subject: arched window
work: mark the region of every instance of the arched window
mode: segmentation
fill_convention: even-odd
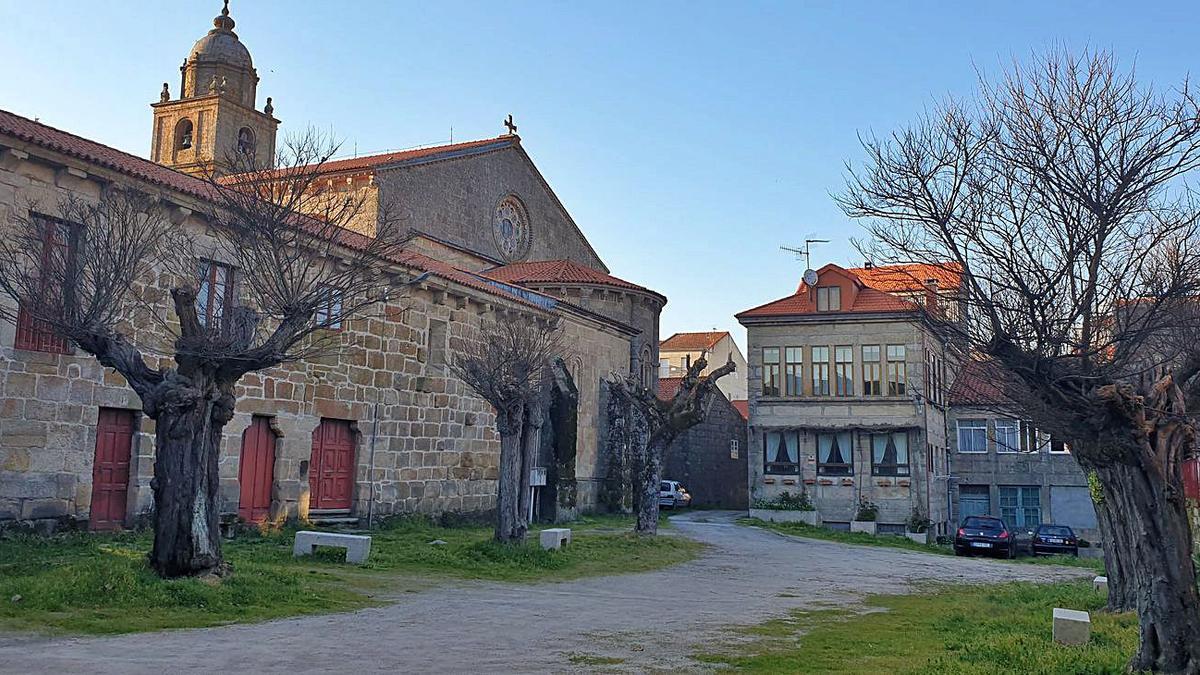
[[[188,118],[183,118],[177,124],[175,130],[175,148],[178,150],[190,149],[193,144],[193,124]]]
[[[237,145],[239,152],[249,155],[253,155],[255,151],[255,139],[253,131],[247,127],[239,129]]]
[[[640,361],[640,376],[643,387],[651,388],[654,384],[655,370],[656,364],[652,362],[650,349],[648,345],[643,349]]]

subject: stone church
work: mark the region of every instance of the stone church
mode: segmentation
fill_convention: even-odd
[[[603,440],[606,421],[603,382],[613,373],[632,373],[653,389],[657,381],[659,317],[665,296],[612,275],[533,162],[509,120],[509,132],[493,138],[327,162],[322,168],[331,183],[366,195],[371,203],[399,204],[408,229],[403,252],[393,262],[400,274],[424,279],[416,289],[386,300],[371,317],[346,321],[344,352],[247,375],[239,384],[236,415],[226,429],[220,467],[222,508],[248,520],[277,519],[304,512],[335,523],[399,513],[483,512],[493,507],[499,448],[492,410],[446,369],[486,319],[524,315],[559,318],[571,349],[567,362],[574,390],[555,398],[541,447],[548,478],[539,500],[540,516],[550,519],[601,508],[603,495],[612,491]],[[0,296],[18,320],[0,323],[0,521],[75,519],[101,530],[129,526],[152,509],[150,483],[155,455],[153,421],[139,414],[140,400],[118,375],[24,316],[11,298]],[[258,100],[259,75],[226,5],[181,65],[177,90],[164,83],[154,110],[149,161],[0,109],[0,218],[10,220],[34,204],[48,216],[65,194],[96,200],[105,185],[132,186],[162,196],[177,227],[203,229],[206,208],[203,172],[221,170],[222,154],[234,148],[265,159],[273,156],[279,124],[272,99]],[[231,302],[237,302],[237,268],[215,260],[209,264],[229,283]],[[140,341],[168,343],[170,335],[146,336],[130,322]],[[369,235],[375,226],[368,216],[354,227]],[[162,317],[172,315],[163,293]]]

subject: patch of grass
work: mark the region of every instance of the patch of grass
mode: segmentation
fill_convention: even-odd
[[[571,664],[582,665],[598,666],[607,665],[616,665],[624,663],[626,659],[581,653],[570,653],[567,659]]]
[[[894,596],[878,595],[867,598],[865,612],[842,610],[794,611],[790,616],[740,630],[743,636],[727,649],[696,655],[700,661],[742,671],[770,673],[853,673],[874,672],[981,675],[995,673],[1120,673],[1138,644],[1136,615],[1103,613],[1104,598],[1086,582],[1066,582],[1046,585],[1013,583],[991,586],[938,586],[919,594]],[[1052,610],[1054,606],[1091,611],[1093,637],[1085,646],[1063,646],[1052,642]]]
[[[250,622],[297,615],[345,611],[383,603],[380,595],[393,595],[449,577],[511,581],[557,580],[650,570],[690,560],[704,545],[681,537],[639,537],[634,534],[590,532],[587,526],[576,532],[572,545],[559,552],[541,550],[533,533],[527,545],[504,545],[492,541],[489,527],[438,527],[420,519],[402,519],[372,531],[372,551],[367,565],[346,565],[343,550],[319,548],[312,556],[292,558],[293,531],[246,534],[224,544],[224,554],[235,570],[231,577],[210,583],[198,579],[160,580],[145,562],[152,541],[149,533],[92,534],[78,533],[49,537],[21,537],[0,541],[0,627],[101,634]]]
[[[895,548],[941,555],[954,555],[953,549],[950,545],[922,544],[901,536],[875,535],[859,532],[846,532],[800,523],[778,523],[749,518],[740,518],[737,522],[744,525],[759,527],[795,536],[851,544]],[[1061,565],[1091,569],[1099,572],[1103,572],[1103,563],[1100,559],[1061,555],[1051,556],[1024,556],[1009,562],[1025,564],[1038,564]]]

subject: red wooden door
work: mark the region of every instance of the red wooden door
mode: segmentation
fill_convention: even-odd
[[[349,509],[351,505],[351,496],[355,466],[355,435],[350,422],[345,420],[323,419],[313,435],[313,447],[310,466],[311,509]]]
[[[120,529],[124,524],[126,514],[132,442],[135,423],[135,413],[131,410],[100,408],[98,417],[90,513],[90,527],[94,530]]]
[[[271,500],[275,454],[275,435],[271,427],[270,418],[262,416],[254,416],[251,424],[243,433],[241,453],[239,463],[239,484],[240,488],[239,509],[239,517],[250,522],[261,522],[268,517],[271,505]]]

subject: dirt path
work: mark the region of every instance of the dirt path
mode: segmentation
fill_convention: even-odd
[[[203,673],[257,672],[434,673],[575,672],[595,669],[599,658],[621,659],[615,670],[701,669],[689,656],[698,648],[728,636],[729,626],[756,623],[782,615],[792,608],[851,604],[866,593],[906,591],[908,582],[934,581],[969,583],[1008,580],[1054,580],[1088,575],[1086,570],[952,557],[793,538],[733,524],[734,513],[696,512],[672,519],[680,533],[711,544],[706,554],[692,562],[656,572],[543,584],[460,583],[398,598],[395,605],[356,612],[248,625],[102,638],[53,638],[0,635],[0,673]]]

